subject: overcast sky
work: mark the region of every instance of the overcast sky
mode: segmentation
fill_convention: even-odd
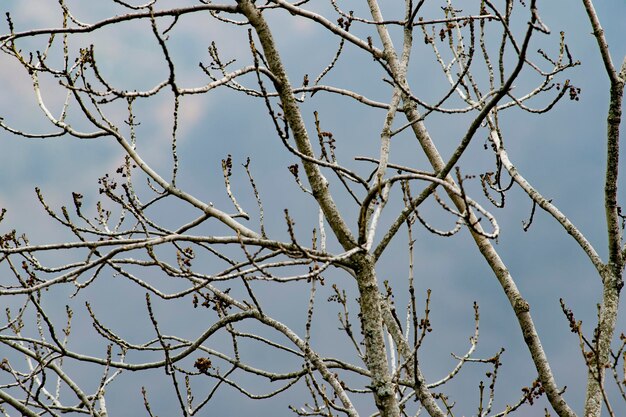
[[[580,228],[604,259],[606,252],[602,198],[608,82],[581,1],[539,1],[539,10],[553,35],[536,35],[530,50],[541,48],[552,53],[558,50],[558,33],[563,30],[572,56],[582,62],[557,81],[568,79],[581,90],[579,101],[562,100],[549,114],[535,115],[513,110],[502,115],[505,138],[511,159],[544,196],[552,200]],[[286,168],[296,160],[282,148],[261,101],[224,89],[207,95],[182,99],[179,137],[180,183],[217,207],[227,205],[219,161],[232,153],[240,200],[255,214],[254,198],[247,188],[241,164],[249,157],[265,206],[267,226],[271,237],[288,239],[282,214],[286,207],[294,217],[299,238],[306,239],[318,221],[310,199],[299,192]],[[419,301],[425,300],[425,289],[433,289],[431,320],[434,326],[420,357],[429,382],[441,378],[455,364],[449,353],[463,354],[473,332],[472,303],[477,300],[481,309],[481,341],[476,355],[486,357],[505,347],[497,397],[499,407],[517,400],[521,387],[530,383],[536,374],[504,294],[465,230],[452,238],[434,237],[418,226],[415,250]],[[576,336],[570,333],[558,301],[562,296],[590,333],[601,291],[600,280],[583,252],[551,218],[537,211],[530,231],[522,231],[522,221],[528,220],[532,203],[514,187],[503,210],[488,207],[497,216],[502,232],[496,247],[531,306],[537,327],[559,385],[568,385],[566,397],[578,413],[582,412],[585,375]],[[124,158],[120,148],[111,139],[81,140],[67,137],[45,140],[28,140],[0,131],[0,205],[9,211],[0,228],[0,234],[13,229],[29,234],[33,243],[51,243],[71,237],[38,206],[33,187],[40,186],[51,206],[71,205],[71,191],[84,193],[87,207],[93,207],[98,196],[97,178],[114,171]],[[94,42],[99,69],[121,89],[146,89],[167,77],[167,69],[147,22],[110,27],[70,41],[71,53]],[[313,111],[318,111],[323,128],[337,139],[338,155],[349,166],[366,173],[368,164],[349,159],[358,155],[376,156],[385,110],[364,108],[345,98],[319,93],[302,105],[310,134],[314,132]],[[246,29],[215,22],[203,15],[181,19],[168,39],[183,87],[200,86],[208,80],[196,64],[209,62],[207,47],[215,40],[224,60],[237,59],[242,67],[250,62]],[[313,79],[332,59],[338,41],[313,23],[279,12],[269,19],[294,86],[307,74]],[[27,73],[5,54],[0,57],[0,116],[13,127],[40,133],[54,131],[37,106]],[[138,150],[167,179],[171,171],[170,134],[172,128],[170,96],[165,95],[138,106]],[[348,44],[336,67],[324,81],[330,85],[349,88],[377,101],[388,101],[392,90],[380,79],[385,75],[371,58]],[[89,295],[113,328],[141,340],[139,327],[148,324],[142,291],[135,289],[122,293],[100,280]],[[446,89],[446,84],[427,46],[418,38],[409,75],[415,93],[433,103]],[[56,0],[4,0],[3,11],[10,12],[17,31],[60,25],[60,18]],[[249,401],[233,402],[237,395],[227,389],[203,415],[289,415],[286,403],[298,405],[302,390],[280,398],[278,407],[270,400],[257,404]],[[622,0],[605,0],[595,4],[617,66],[626,54],[626,3]],[[273,306],[279,319],[300,327],[306,317],[291,314],[303,311],[308,295],[305,286],[258,288],[260,297]],[[407,303],[405,232],[381,260],[378,273],[381,280],[388,279],[396,288],[396,302],[401,312]],[[444,158],[457,146],[470,118],[436,114],[425,122]],[[118,403],[141,411],[140,385],[154,382],[143,374],[127,374],[110,393],[111,415],[131,415],[120,411]],[[210,325],[192,309],[164,305],[160,311],[164,328],[191,337]],[[336,336],[336,304],[321,304],[315,330],[321,352],[331,355],[348,355],[349,347],[325,336],[331,333]],[[447,391],[459,401],[459,416],[475,413],[479,372],[471,370]],[[429,169],[413,137],[403,133],[392,140],[391,162]],[[483,149],[485,136],[478,137],[460,162],[464,174],[479,174],[493,169],[493,157]],[[121,11],[102,0],[88,4],[78,1],[67,2],[79,20],[91,23]],[[156,414],[163,416],[175,414],[171,389],[154,384]],[[153,214],[168,225],[179,225],[191,218],[191,210],[169,206]],[[61,89],[48,79],[43,81],[45,98],[56,115],[64,99]],[[82,298],[58,301],[58,307],[72,302],[82,317],[75,338],[91,331]],[[342,285],[357,297],[346,273],[329,270],[328,282]],[[448,227],[454,221],[433,209],[425,211],[438,228]],[[260,364],[287,370],[290,364],[274,364],[275,357],[257,352],[245,352],[256,355]],[[348,196],[338,197],[338,205],[347,212],[355,213]],[[528,73],[514,87],[524,92],[533,82]],[[158,1],[159,7],[191,5],[193,1]],[[22,48],[41,48],[47,39],[23,42]],[[347,0],[339,4],[363,13],[363,5]],[[475,11],[477,2],[460,1],[454,6]],[[543,415],[540,407],[520,411],[521,416]],[[124,105],[111,109],[112,116],[124,120]],[[329,4],[313,0],[310,8],[329,11]],[[626,415],[625,403],[615,400],[616,415]],[[333,294],[329,284],[320,289],[320,301]],[[425,6],[435,14],[443,2],[429,1]],[[82,128],[88,124],[72,114],[69,120]],[[77,370],[79,380],[91,381],[88,371]],[[94,350],[98,344],[77,341],[75,345]],[[624,329],[624,314],[620,315],[617,334]],[[470,186],[480,198],[478,182]],[[382,222],[388,225],[394,217],[390,213]],[[354,228],[356,213],[347,217]],[[387,18],[398,12],[392,7]],[[258,228],[254,215],[251,228]],[[512,27],[523,28],[523,20]],[[244,79],[254,87],[253,78]]]

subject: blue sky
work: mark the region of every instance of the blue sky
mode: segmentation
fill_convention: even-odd
[[[543,1],[538,7],[553,36],[537,35],[530,50],[556,51],[559,31],[564,30],[571,54],[582,63],[563,76],[581,89],[580,101],[563,100],[549,113],[537,116],[514,110],[502,115],[507,150],[523,175],[558,206],[581,229],[602,256],[606,256],[602,194],[605,122],[608,99],[608,84],[582,3],[567,1]],[[282,213],[287,207],[296,221],[298,238],[307,239],[318,221],[309,198],[299,193],[286,168],[296,160],[281,147],[262,102],[225,89],[207,95],[190,97],[182,100],[179,136],[180,183],[200,197],[222,208],[228,204],[220,171],[220,160],[233,154],[236,191],[242,202],[255,214],[254,201],[240,166],[248,156],[264,202],[268,231],[277,238],[288,239]],[[423,301],[427,287],[433,290],[431,318],[434,330],[420,354],[428,381],[441,378],[454,364],[449,352],[463,353],[473,332],[472,303],[477,300],[481,309],[481,340],[476,356],[490,356],[505,346],[497,399],[499,407],[516,400],[521,386],[528,385],[535,375],[509,304],[465,230],[453,238],[434,237],[418,226],[416,248],[418,300]],[[488,207],[496,216],[503,231],[496,246],[533,309],[535,321],[559,385],[568,385],[566,397],[580,413],[585,377],[576,336],[570,333],[557,301],[562,296],[590,332],[601,290],[598,277],[583,253],[553,219],[538,211],[531,229],[523,233],[521,223],[529,217],[531,204],[519,189],[512,189],[505,210]],[[67,232],[45,215],[35,199],[34,186],[40,186],[52,207],[71,203],[71,191],[84,193],[87,207],[93,208],[97,197],[97,178],[119,166],[124,154],[110,139],[83,141],[67,137],[48,140],[26,140],[4,132],[0,134],[0,205],[9,210],[0,232],[16,229],[29,235],[33,243],[48,243],[70,238]],[[121,88],[145,89],[166,77],[167,69],[146,23],[123,25],[76,38],[70,45],[75,50],[93,42],[101,71]],[[358,107],[350,99],[319,93],[301,105],[310,133],[314,132],[313,111],[318,111],[324,128],[337,138],[338,153],[349,166],[366,172],[366,164],[348,159],[356,155],[376,156],[385,111]],[[169,41],[183,87],[202,85],[207,79],[196,64],[210,60],[205,48],[215,40],[225,60],[237,58],[242,66],[250,62],[245,30],[206,21],[206,15],[181,19]],[[294,86],[308,73],[312,79],[333,57],[337,41],[310,22],[281,13],[269,18]],[[52,310],[72,302],[80,312],[76,332],[91,332],[82,302],[90,296],[109,325],[132,337],[142,338],[137,329],[148,324],[141,291],[99,280],[91,291],[73,300],[50,301]],[[27,74],[4,54],[0,59],[0,78],[4,92],[0,98],[0,116],[12,126],[41,133],[50,130],[34,99]],[[170,141],[172,104],[166,93],[138,107],[138,151],[167,178],[171,169]],[[324,82],[353,89],[375,100],[388,101],[392,90],[381,79],[384,75],[369,56],[347,45],[346,52]],[[13,0],[4,2],[3,11],[10,11],[17,30],[57,26],[60,20],[56,1]],[[432,101],[447,87],[427,47],[419,40],[409,74],[414,92]],[[596,4],[616,65],[626,56],[626,2],[611,0]],[[305,287],[258,287],[259,295],[276,310],[276,316],[301,327],[304,317],[292,313],[303,310],[309,294]],[[377,273],[396,287],[396,302],[401,312],[407,303],[405,232],[382,259]],[[470,119],[435,115],[425,122],[444,158],[455,148]],[[233,409],[234,392],[226,390],[210,411],[223,415],[266,414],[289,415],[285,405],[295,397],[281,397],[279,408],[269,401],[258,404],[243,400]],[[160,312],[164,326],[192,337],[207,326],[206,319],[190,308],[163,305]],[[319,301],[317,328],[319,349],[327,354],[348,355],[349,345],[337,343],[326,334],[336,327],[336,306]],[[451,397],[459,399],[459,416],[475,413],[477,382],[484,370],[471,369],[449,388]],[[391,161],[427,169],[415,139],[406,133],[393,138]],[[141,410],[137,386],[147,383],[143,376],[126,374],[112,391],[111,410],[123,403]],[[478,174],[492,168],[493,158],[483,150],[484,138],[478,136],[460,163],[465,174]],[[91,23],[120,9],[103,3],[68,2],[78,18]],[[179,224],[193,212],[173,204],[152,213],[167,224]],[[43,83],[46,99],[57,112],[65,96],[49,79]],[[159,415],[168,415],[172,392],[154,384]],[[344,285],[354,299],[354,285],[341,271],[330,271],[327,280]],[[425,212],[442,229],[453,222],[430,206]],[[246,354],[257,354],[256,360],[270,367],[289,366],[251,349]],[[78,336],[77,347],[96,351],[102,345]],[[344,196],[337,198],[341,209],[353,214],[351,201]],[[125,106],[112,106],[111,116],[122,121]],[[540,407],[518,413],[523,417],[542,414]],[[328,285],[319,289],[321,301],[333,293]],[[389,224],[398,205],[392,205],[382,224]],[[315,0],[310,7],[328,11],[329,5]],[[168,1],[159,6],[195,4],[190,1]],[[89,371],[75,369],[79,379],[89,380]],[[475,2],[460,1],[458,7],[476,9]],[[524,73],[516,88],[528,88]],[[614,407],[623,414],[626,407],[616,399]],[[624,328],[623,314],[619,318],[618,333]],[[357,217],[349,213],[348,219],[354,227]],[[129,390],[135,394],[131,400],[122,394]],[[435,11],[442,1],[427,4]],[[347,0],[345,7],[360,7]],[[219,226],[206,233],[221,233]],[[76,126],[87,126],[77,117]],[[470,188],[480,195],[477,183]],[[248,381],[255,389],[259,381]]]

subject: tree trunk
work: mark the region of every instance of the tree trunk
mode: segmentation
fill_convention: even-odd
[[[375,265],[370,255],[362,254],[355,255],[355,269],[360,297],[359,299],[361,327],[364,338],[366,353],[366,365],[371,374],[371,388],[373,392],[376,405],[382,417],[398,417],[400,413],[399,406],[395,393],[395,387],[392,382],[387,359],[387,350],[385,344],[381,295],[378,286],[375,270]]]

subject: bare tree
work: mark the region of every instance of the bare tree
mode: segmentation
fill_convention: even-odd
[[[430,2],[407,0],[402,4],[297,1],[180,2],[174,6],[155,0],[143,5],[111,0],[109,18],[85,23],[78,14],[86,7],[59,0],[56,28],[21,28],[19,18],[7,13],[7,29],[0,39],[3,53],[17,62],[32,82],[33,96],[48,127],[42,132],[34,114],[26,128],[2,118],[0,126],[17,137],[50,140],[59,137],[115,142],[124,153],[118,167],[99,179],[98,194],[68,189],[69,206],[57,208],[43,189],[35,192],[49,218],[69,232],[56,243],[38,243],[4,223],[0,247],[2,270],[0,294],[7,307],[0,334],[3,350],[0,409],[5,415],[120,414],[115,404],[126,400],[109,396],[116,384],[140,401],[147,415],[203,415],[231,389],[253,400],[275,401],[287,394],[294,415],[462,415],[503,416],[521,413],[545,394],[547,416],[620,416],[618,404],[626,399],[626,338],[615,336],[626,249],[622,236],[625,219],[618,204],[619,139],[626,61],[616,68],[591,0],[560,7],[584,7],[593,31],[610,86],[604,195],[608,249],[605,260],[572,221],[527,180],[508,155],[506,112],[548,113],[562,99],[578,100],[580,89],[567,79],[567,72],[580,64],[568,47],[565,34],[553,36],[537,1]],[[422,265],[415,265],[415,243],[429,234],[448,237],[460,232],[469,234],[507,299],[532,362],[536,379],[518,382],[522,393],[495,400],[502,350],[478,356],[479,306],[473,303],[474,328],[466,350],[440,380],[428,380],[423,367],[433,362],[422,348],[431,330],[431,293],[418,291]],[[533,211],[523,227],[527,229],[542,210],[571,237],[595,268],[602,287],[595,324],[592,333],[585,332],[575,312],[563,299],[561,325],[570,326],[586,367],[587,381],[563,381],[552,370],[530,307],[497,249],[500,226],[493,211],[505,212],[505,197],[521,190]],[[201,139],[184,130],[185,115],[205,97],[223,100],[235,124],[258,124],[257,112],[267,117],[257,128],[264,144],[285,176],[271,177],[256,167],[258,155],[237,159],[248,151],[235,126],[225,136],[205,131]],[[338,100],[378,123],[377,150],[336,137],[322,109],[326,100]],[[121,50],[135,41],[105,45],[112,31],[130,29],[150,35],[151,61],[137,75],[132,64],[110,68],[100,49]],[[304,73],[288,72],[280,45],[290,37],[284,22],[298,22],[316,30],[321,48],[308,54],[318,63]],[[207,51],[192,77],[184,66],[186,46],[175,36],[195,25],[210,25],[225,34],[221,39],[200,39]],[[221,167],[189,162],[180,149],[195,141],[210,141],[222,159]],[[461,408],[446,388],[468,371],[475,408]],[[418,66],[424,58],[437,64],[443,76],[435,97],[424,93],[429,82]],[[444,138],[428,131],[428,120],[440,117],[463,128],[461,138]],[[164,114],[150,105],[168,100],[169,130],[145,130]],[[584,408],[573,407],[564,386],[586,385]],[[351,80],[338,76],[343,60],[360,59],[372,68],[351,71]],[[390,250],[405,275],[388,280],[382,262]],[[390,157],[402,138],[414,138],[420,146],[413,154]],[[141,315],[111,320],[119,303],[132,303]],[[367,97],[369,85],[382,79],[388,101]],[[298,311],[280,308],[286,296],[309,299]],[[169,389],[178,407],[157,410],[158,397]],[[462,158],[477,141],[491,160]],[[338,315],[339,330],[321,319],[329,310]],[[270,353],[270,363],[261,363],[253,351]],[[212,190],[213,174],[217,173],[224,188]],[[122,378],[130,373],[142,376],[138,385]],[[289,208],[295,200],[306,206],[299,214]],[[155,76],[145,70],[151,67],[162,80],[145,87]],[[454,148],[446,158],[436,147],[450,147]],[[478,377],[466,368],[481,365]],[[454,226],[440,231],[447,218]],[[332,296],[320,300],[321,288]]]

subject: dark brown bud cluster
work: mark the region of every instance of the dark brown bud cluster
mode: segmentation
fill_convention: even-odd
[[[559,82],[556,85],[556,89],[559,90],[562,88],[566,90],[567,93],[569,93],[569,99],[575,101],[579,101],[579,96],[581,92],[581,88],[576,87],[570,84],[568,79],[562,86]]]
[[[222,160],[222,168],[225,174],[229,177],[232,175],[232,155],[228,154],[227,158]]]
[[[14,243],[17,247],[17,243],[16,230],[12,230],[12,231],[1,236],[0,237],[0,247],[4,248],[8,247],[10,243]]]
[[[191,247],[187,247],[181,249],[177,251],[177,262],[182,271],[186,272],[191,273],[192,261],[195,257],[194,251]]]
[[[583,323],[575,319],[573,311],[571,309],[567,308],[565,304],[563,299],[561,297],[560,302],[562,310],[565,315],[567,320],[568,320],[569,326],[572,333],[578,333],[580,329],[580,325]]]
[[[351,20],[349,19],[344,19],[343,17],[339,17],[337,20],[337,24],[343,29],[347,31],[349,30],[351,24]]]
[[[288,168],[291,173],[294,177],[298,178],[299,170],[299,166],[298,164],[294,164],[289,166],[288,167]]]
[[[543,394],[545,392],[542,386],[540,381],[535,380],[531,387],[525,387],[521,389],[524,395],[525,400],[531,405],[533,405],[534,401],[540,398]]]
[[[213,367],[212,363],[210,359],[205,357],[201,357],[195,360],[194,366],[198,371],[205,374]]]

